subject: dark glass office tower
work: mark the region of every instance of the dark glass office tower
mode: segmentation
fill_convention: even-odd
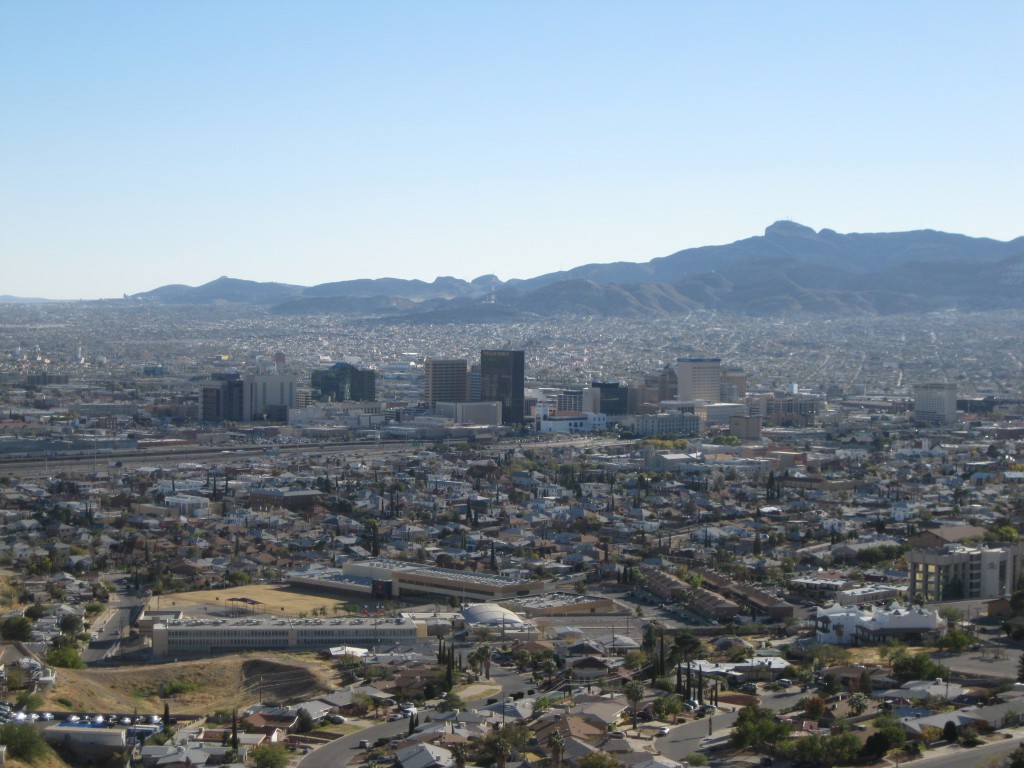
[[[502,405],[502,424],[521,425],[525,420],[525,399],[524,395],[525,369],[525,359],[524,352],[520,350],[482,350],[480,369],[480,400],[485,402],[490,401],[500,401]]]

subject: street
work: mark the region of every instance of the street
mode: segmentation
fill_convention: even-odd
[[[361,752],[358,748],[359,742],[365,739],[372,745],[375,741],[383,737],[390,739],[401,739],[408,733],[408,720],[401,720],[393,722],[384,722],[352,734],[347,735],[312,751],[299,762],[298,768],[344,768],[356,754]],[[503,696],[525,690],[533,685],[513,670],[495,665],[491,670],[491,682],[501,685]],[[487,701],[483,699],[465,702],[469,709],[484,705]]]

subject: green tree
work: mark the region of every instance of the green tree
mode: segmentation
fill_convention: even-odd
[[[257,746],[250,753],[256,768],[286,768],[289,761],[289,757],[284,745],[279,743]]]
[[[849,707],[854,714],[858,716],[862,714],[870,705],[870,699],[865,693],[858,691],[850,696],[848,703]]]
[[[766,745],[774,746],[787,737],[793,729],[790,724],[778,721],[772,711],[753,704],[742,708],[739,713],[732,734],[732,744],[737,747],[758,746]]]
[[[1024,682],[1024,653],[1021,653],[1018,660],[1017,671],[1017,682]]]
[[[58,621],[58,626],[62,634],[67,635],[75,635],[82,631],[83,625],[82,619],[78,616],[74,614],[66,614]]]
[[[950,743],[955,743],[958,741],[959,737],[957,726],[955,722],[950,720],[944,724],[942,733],[943,735],[943,739]]]
[[[0,635],[5,640],[26,642],[31,640],[32,632],[32,625],[30,621],[23,616],[14,616],[4,619],[0,625]]]
[[[935,663],[927,652],[923,651],[912,654],[906,651],[901,651],[894,656],[892,660],[893,673],[897,680],[901,683],[911,680],[931,680],[948,677],[949,671],[945,666]]]
[[[314,726],[313,718],[308,710],[304,708],[299,708],[297,712],[297,731],[301,733],[307,733],[313,730]]]
[[[861,756],[867,759],[877,760],[885,755],[889,751],[900,747],[906,742],[906,733],[896,718],[891,715],[887,714],[875,719],[873,724],[878,729],[866,741],[861,751]]]
[[[465,711],[466,705],[463,699],[458,695],[449,691],[434,708],[439,712]]]
[[[50,650],[45,657],[46,662],[52,666],[73,669],[83,669],[85,665],[81,657],[76,648],[68,646]]]

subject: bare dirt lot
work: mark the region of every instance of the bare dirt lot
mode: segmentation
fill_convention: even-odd
[[[125,666],[111,669],[59,670],[55,688],[46,694],[46,706],[56,710],[115,713],[140,712],[158,714],[163,711],[162,693],[167,696],[171,711],[194,714],[205,714],[242,707],[261,701],[289,701],[311,697],[332,687],[332,671],[329,665],[308,655],[237,654],[218,658],[139,666]]]

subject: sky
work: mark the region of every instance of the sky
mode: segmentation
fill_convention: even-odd
[[[1024,2],[620,2],[547,0],[431,2],[160,0],[141,2],[0,0],[0,294],[67,299],[118,297],[173,283],[200,285],[221,276],[304,285],[358,278],[523,278],[593,262],[644,261],[690,247],[753,237],[779,218],[843,232],[898,231],[927,228],[1007,240],[1024,234],[1024,45]]]

